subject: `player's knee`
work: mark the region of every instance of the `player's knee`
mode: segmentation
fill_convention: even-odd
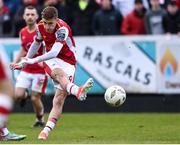
[[[31,100],[32,102],[36,102],[41,99],[41,95],[38,93],[32,93]]]
[[[24,96],[25,94],[21,92],[15,92],[14,99],[16,101],[17,101],[21,100]]]

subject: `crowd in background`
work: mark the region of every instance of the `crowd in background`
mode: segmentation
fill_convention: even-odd
[[[25,7],[28,5],[34,5],[37,9],[40,15],[42,9],[49,5],[55,6],[58,10],[59,14],[59,18],[65,20],[71,27],[75,36],[98,35],[125,35],[158,34],[180,34],[180,0],[0,0],[0,37],[18,37],[20,29],[25,26],[25,22],[22,15]]]

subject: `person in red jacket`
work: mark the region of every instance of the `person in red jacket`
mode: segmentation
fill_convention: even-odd
[[[135,0],[135,5],[134,10],[125,17],[122,24],[122,27],[120,28],[122,33],[126,35],[132,35],[141,34],[145,34],[144,19],[144,17],[146,10],[143,5],[143,1],[141,0]]]

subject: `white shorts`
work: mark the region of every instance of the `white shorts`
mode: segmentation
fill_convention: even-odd
[[[47,75],[41,74],[37,74],[29,73],[22,71],[21,71],[17,78],[16,85],[16,87],[24,88],[28,89],[28,88],[32,90],[33,91],[41,93],[44,93],[47,85],[48,79]]]
[[[50,76],[53,69],[58,68],[62,69],[66,74],[69,78],[70,82],[73,82],[74,81],[75,69],[75,65],[72,65],[58,58],[55,58],[48,60],[44,62],[44,68],[48,75]],[[54,87],[58,89],[63,90],[62,86],[57,82],[53,80]]]

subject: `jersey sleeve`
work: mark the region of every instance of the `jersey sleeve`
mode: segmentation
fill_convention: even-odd
[[[35,40],[38,42],[42,42],[43,40],[43,39],[38,27],[37,27]]]
[[[69,31],[66,27],[62,26],[64,27],[60,27],[55,33],[56,38],[56,42],[60,42],[64,44],[65,43],[67,38],[69,34]]]

